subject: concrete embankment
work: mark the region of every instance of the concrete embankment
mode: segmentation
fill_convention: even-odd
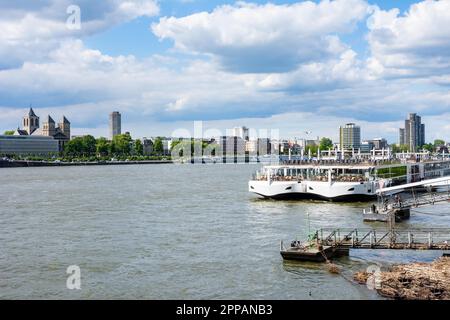
[[[379,273],[379,285],[376,290],[381,295],[387,298],[409,300],[450,300],[450,257],[444,256],[431,263],[414,263],[398,265],[393,266],[390,271]],[[366,284],[368,279],[373,274],[366,272],[359,272],[354,275],[354,279],[359,283]]]
[[[125,165],[148,164],[167,164],[172,163],[172,161],[162,160],[132,161],[107,161],[85,162],[65,162],[43,161],[35,161],[17,160],[13,161],[5,160],[0,160],[0,167],[6,168],[17,167],[53,167],[57,166],[61,167],[68,166],[84,166],[107,165]]]

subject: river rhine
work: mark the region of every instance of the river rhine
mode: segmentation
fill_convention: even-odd
[[[419,260],[429,262],[442,253],[428,252],[352,250],[350,256],[336,261],[343,271],[337,275],[330,274],[322,264],[283,262],[279,253],[280,240],[304,239],[310,230],[322,227],[371,227],[362,222],[361,211],[368,203],[337,203],[305,201],[271,201],[259,199],[247,192],[248,178],[259,165],[168,165],[18,168],[0,169],[0,298],[5,299],[121,299],[379,299],[376,293],[351,281],[353,273],[375,263],[386,266],[392,263]],[[412,218],[401,227],[450,227],[450,204],[420,209],[412,213]],[[66,289],[66,268],[72,264],[81,267],[81,290]]]

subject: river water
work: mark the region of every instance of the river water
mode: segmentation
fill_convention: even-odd
[[[213,165],[147,165],[0,169],[0,299],[60,299],[297,299],[379,299],[376,293],[351,281],[353,273],[375,263],[385,267],[393,263],[420,260],[429,262],[442,253],[436,252],[424,252],[369,250],[352,250],[350,256],[336,261],[342,272],[337,275],[330,274],[324,265],[309,263],[283,262],[279,254],[279,240],[304,239],[309,231],[322,227],[371,227],[362,222],[361,211],[368,203],[336,203],[305,201],[277,201],[261,200],[247,192],[248,177],[260,166],[247,164]],[[420,209],[403,227],[450,227],[450,205],[441,205]],[[79,266],[81,271],[81,290],[68,290],[66,268],[72,265]]]

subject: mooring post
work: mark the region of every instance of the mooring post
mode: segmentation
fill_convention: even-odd
[[[432,246],[433,239],[432,238],[432,234],[433,233],[429,232],[428,237],[428,248],[431,248]]]
[[[408,245],[409,249],[411,246],[411,234],[412,233],[408,232]]]

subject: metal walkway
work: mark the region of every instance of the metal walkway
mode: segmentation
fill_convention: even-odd
[[[377,208],[378,213],[382,214],[387,213],[393,210],[398,209],[409,209],[432,205],[439,203],[450,202],[450,193],[430,193],[414,194],[413,192],[412,196],[405,199],[401,199],[396,200],[395,198],[389,201],[378,203]]]
[[[374,229],[330,229],[324,228],[316,231],[315,238],[319,245],[335,247],[339,249],[405,249],[428,250],[450,250],[450,228],[436,229],[399,230],[397,229],[390,230],[382,229],[378,230]]]

